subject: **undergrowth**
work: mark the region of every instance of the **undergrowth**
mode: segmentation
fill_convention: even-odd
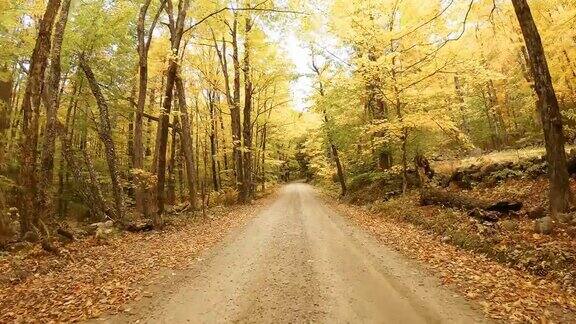
[[[576,287],[576,248],[572,242],[558,235],[551,237],[533,234],[531,230],[531,221],[523,219],[506,219],[494,224],[484,223],[470,217],[466,213],[459,210],[434,206],[419,206],[417,193],[411,193],[404,196],[393,198],[387,201],[377,201],[366,206],[375,216],[410,223],[431,234],[436,235],[443,241],[473,252],[484,254],[489,258],[512,267],[541,276],[549,276],[565,285]]]

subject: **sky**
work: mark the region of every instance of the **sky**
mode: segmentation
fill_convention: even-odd
[[[299,37],[298,33],[302,32],[299,20],[295,19],[282,26],[262,26],[264,31],[271,40],[277,43],[294,65],[295,72],[299,77],[294,80],[291,85],[293,100],[292,109],[302,112],[308,110],[312,104],[309,99],[315,93],[314,79],[311,62],[311,50],[308,41],[313,38],[315,50],[318,51],[315,60],[321,64],[325,57],[337,64],[341,64],[337,61],[347,60],[350,56],[345,49],[338,46],[338,42],[325,27],[325,26],[315,32],[316,36]],[[320,19],[324,15],[319,13],[327,13],[330,2],[323,4],[328,7],[320,7],[318,3],[314,8],[316,20]],[[284,1],[278,0],[281,6]],[[320,25],[324,25],[318,21],[316,21]]]
[[[291,108],[300,112],[306,111],[311,105],[308,99],[313,93],[314,89],[313,80],[308,76],[312,73],[311,64],[310,51],[298,36],[294,30],[287,31],[287,29],[280,30],[265,28],[264,30],[270,39],[280,45],[281,50],[285,52],[287,56],[292,62],[295,68],[295,72],[298,76],[291,84],[291,88],[293,100],[293,104]]]
[[[312,79],[305,76],[311,74],[310,52],[292,31],[289,35],[284,35],[283,49],[294,64],[296,70],[295,72],[300,76],[293,81],[291,86],[294,100],[292,108],[298,111],[304,111],[309,108],[308,98],[311,96],[314,90]]]
[[[272,41],[277,42],[290,60],[294,63],[295,72],[299,77],[294,80],[291,85],[291,89],[293,98],[293,104],[292,109],[301,112],[305,111],[311,107],[311,103],[308,99],[314,94],[315,88],[314,83],[314,79],[311,62],[311,53],[310,46],[299,38],[294,30],[289,31],[265,30],[265,31]],[[325,57],[338,64],[347,59],[349,55],[344,48],[339,48],[335,39],[327,34],[324,38],[315,42],[314,46],[318,52],[315,58],[316,62],[321,64]]]

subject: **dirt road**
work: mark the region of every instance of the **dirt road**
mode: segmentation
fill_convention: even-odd
[[[334,212],[317,197],[311,187],[305,184],[291,184],[284,187],[271,205],[259,213],[249,225],[229,237],[225,242],[198,261],[194,271],[178,284],[178,289],[161,300],[151,300],[148,314],[140,314],[145,322],[162,323],[218,323],[222,322],[259,323],[300,323],[304,322],[351,323],[470,323],[483,321],[482,317],[460,298],[441,288],[435,280],[421,271],[415,263],[377,242],[367,234]]]

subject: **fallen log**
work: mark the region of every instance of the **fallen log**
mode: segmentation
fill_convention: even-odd
[[[512,200],[501,200],[503,201],[494,202],[488,205],[485,209],[485,210],[490,211],[502,212],[503,213],[516,212],[521,210],[523,204],[520,202]]]
[[[459,194],[433,188],[427,188],[422,190],[421,189],[420,204],[424,206],[429,205],[440,205],[448,207],[460,208],[467,210],[473,210],[477,209],[489,212],[497,212],[505,214],[512,212],[519,211],[522,207],[522,203],[514,200],[509,200],[491,201],[473,198],[462,194]],[[490,217],[494,218],[492,214]]]

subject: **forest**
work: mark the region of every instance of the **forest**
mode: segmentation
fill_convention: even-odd
[[[131,284],[111,289],[114,301],[104,301],[93,291],[87,305],[88,288],[106,284],[105,275],[73,293],[81,301],[68,308],[55,297],[34,311],[18,298],[28,291],[41,300],[46,282],[33,282],[33,276],[57,276],[59,270],[74,274],[86,258],[104,263],[123,264],[115,253],[127,253],[135,265],[154,244],[174,247],[174,251],[157,252],[155,267],[173,267],[183,259],[219,242],[233,226],[245,226],[253,211],[287,190],[301,190],[298,202],[284,208],[306,208],[306,189],[286,183],[308,183],[356,222],[402,252],[414,256],[431,242],[484,257],[502,274],[512,269],[535,277],[519,285],[507,285],[491,277],[464,291],[454,289],[483,306],[485,315],[495,320],[569,322],[576,318],[576,240],[576,181],[576,3],[571,0],[272,0],[212,1],[196,0],[0,0],[0,273],[0,309],[9,309],[0,322],[57,321],[83,320],[121,309],[120,300],[130,301]],[[135,273],[147,278],[151,273],[124,266],[113,275],[126,278]],[[408,239],[382,228],[391,223],[405,233],[419,231]],[[422,232],[431,237],[416,244]],[[290,317],[278,321],[301,322]]]

